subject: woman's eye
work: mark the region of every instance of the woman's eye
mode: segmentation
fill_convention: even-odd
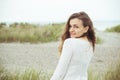
[[[75,28],[80,28],[77,26],[75,26]]]

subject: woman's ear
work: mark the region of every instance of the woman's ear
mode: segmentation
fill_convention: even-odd
[[[89,27],[90,26],[86,26],[85,29],[84,33],[86,33],[88,31]]]

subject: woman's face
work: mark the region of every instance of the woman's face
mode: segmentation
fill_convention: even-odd
[[[81,20],[77,18],[73,18],[75,19],[71,19],[69,25],[70,23],[69,34],[70,32],[70,37],[73,38],[77,38],[81,36],[85,33],[87,32],[89,27],[84,27],[83,24],[82,20]]]

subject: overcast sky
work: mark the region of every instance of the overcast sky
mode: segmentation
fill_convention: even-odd
[[[120,0],[0,0],[0,22],[62,22],[66,21],[71,14],[75,12],[78,12],[83,11],[87,12],[91,19],[95,21],[96,20],[115,20],[120,20]]]

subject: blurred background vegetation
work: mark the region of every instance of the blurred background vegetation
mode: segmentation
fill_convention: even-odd
[[[120,24],[115,26],[113,26],[112,28],[108,28],[104,31],[109,32],[116,32],[120,33]]]
[[[0,80],[50,80],[51,74],[52,76],[52,73],[48,73],[44,71],[41,69],[38,71],[32,68],[26,69],[26,70],[22,72],[18,71],[16,71],[13,73],[8,71],[3,67],[1,63],[0,64]]]
[[[11,24],[8,26],[4,23],[0,23],[0,42],[29,42],[31,43],[44,42],[57,41],[59,38],[61,34],[61,33],[64,23],[57,24],[53,24],[39,25],[32,24],[26,23],[15,23]]]

